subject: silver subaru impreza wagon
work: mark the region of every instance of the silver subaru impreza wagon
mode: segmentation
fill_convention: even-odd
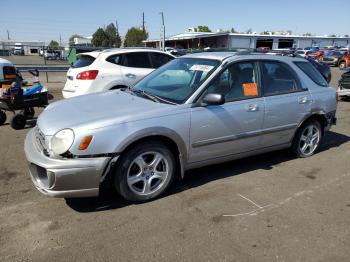
[[[310,63],[304,59],[253,54],[227,53],[223,52],[219,53],[212,52],[187,55],[173,60],[145,77],[131,88],[88,95],[55,102],[48,106],[38,118],[37,126],[28,133],[25,142],[25,151],[29,164],[29,172],[35,187],[45,195],[64,198],[77,197],[97,196],[102,182],[110,182],[123,198],[136,203],[153,199],[164,193],[174,179],[183,177],[186,170],[289,147],[296,157],[309,157],[316,152],[325,133],[336,121],[337,98],[336,92]]]

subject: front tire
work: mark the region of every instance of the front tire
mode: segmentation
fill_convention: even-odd
[[[303,158],[308,157],[313,155],[318,148],[322,138],[322,129],[321,125],[318,121],[314,120],[310,120],[305,123],[299,128],[293,141],[292,148],[292,153],[297,157]]]
[[[173,153],[162,143],[157,141],[149,141],[138,144],[123,154],[114,172],[114,185],[119,194],[125,199],[132,202],[143,202],[155,199],[165,192],[170,185],[175,175],[176,163]]]

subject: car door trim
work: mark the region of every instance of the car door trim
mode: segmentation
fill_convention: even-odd
[[[210,145],[222,143],[229,142],[241,139],[257,136],[264,135],[272,133],[290,130],[293,130],[297,128],[297,124],[290,124],[284,126],[271,128],[258,131],[255,131],[247,132],[235,135],[231,135],[222,137],[195,142],[191,144],[192,148],[196,148]]]

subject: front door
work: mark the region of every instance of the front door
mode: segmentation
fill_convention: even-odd
[[[263,124],[264,112],[264,98],[262,97],[260,85],[258,78],[258,64],[253,61],[249,61],[231,64],[210,84],[205,93],[219,93],[225,96],[226,103],[222,105],[194,107],[191,112],[190,147],[190,163],[208,160],[215,158],[228,157],[232,155],[257,149],[260,147],[260,135]]]

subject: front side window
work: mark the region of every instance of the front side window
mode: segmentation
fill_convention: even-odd
[[[149,57],[147,52],[131,52],[133,53],[128,53],[124,55],[123,56],[123,60],[122,62],[123,66],[127,67],[142,68],[152,68],[151,64],[150,63]]]
[[[211,83],[207,90],[208,93],[213,93],[222,94],[227,102],[244,99],[258,97],[261,95],[261,91],[258,79],[257,68],[257,64],[254,62],[242,62],[240,63],[236,63],[229,66]]]
[[[283,63],[279,62],[271,61],[262,61],[261,64],[261,69],[263,77],[262,82],[264,89],[264,94],[267,96],[295,92],[303,90],[300,85],[296,75],[292,69],[287,65]]]
[[[220,63],[219,61],[206,59],[194,58],[179,58],[171,61],[160,68],[154,71],[135,85],[133,89],[135,91],[143,91],[174,103],[181,104],[185,102],[198,88],[217,67]]]

